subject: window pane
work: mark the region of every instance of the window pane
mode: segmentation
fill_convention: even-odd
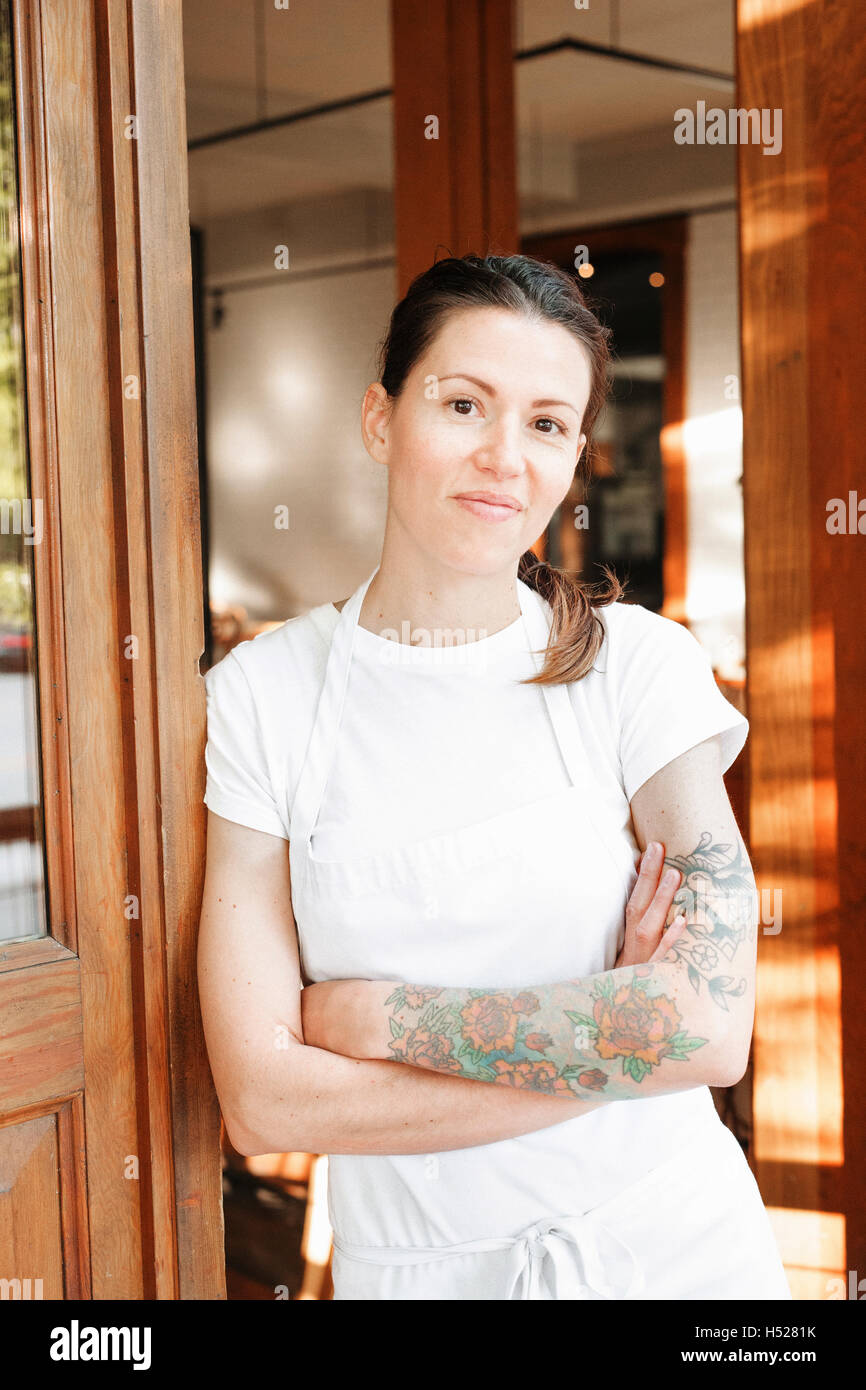
[[[24,378],[14,97],[9,0],[0,0],[0,283],[0,941],[45,935],[43,838],[38,727],[33,572],[34,547],[43,540],[42,500],[31,498]]]

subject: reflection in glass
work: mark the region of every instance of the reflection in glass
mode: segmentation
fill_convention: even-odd
[[[31,498],[27,450],[27,426],[24,378],[11,22],[8,0],[0,0],[0,942],[45,935],[43,842],[38,729],[33,573],[34,546],[43,540],[42,500]]]

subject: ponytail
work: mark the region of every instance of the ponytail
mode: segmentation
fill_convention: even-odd
[[[517,577],[538,593],[552,608],[551,631],[543,667],[539,673],[521,682],[525,684],[551,684],[581,680],[592,667],[604,639],[604,627],[593,609],[609,605],[622,597],[625,590],[609,566],[603,565],[606,579],[593,584],[582,580],[568,571],[550,565],[528,550],[520,557]]]

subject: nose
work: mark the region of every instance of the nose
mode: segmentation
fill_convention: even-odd
[[[480,469],[497,478],[516,477],[526,469],[519,420],[504,413],[499,417],[488,422],[474,454],[475,461]]]

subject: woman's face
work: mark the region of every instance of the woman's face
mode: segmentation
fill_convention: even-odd
[[[538,539],[570,487],[585,438],[579,431],[591,388],[589,356],[569,331],[559,325],[498,308],[473,308],[450,313],[429,347],[410,372],[400,395],[390,408],[386,391],[378,382],[367,389],[363,413],[364,440],[370,456],[389,467],[389,532],[402,546],[415,547],[439,563],[465,573],[484,575],[513,569],[520,556]]]

